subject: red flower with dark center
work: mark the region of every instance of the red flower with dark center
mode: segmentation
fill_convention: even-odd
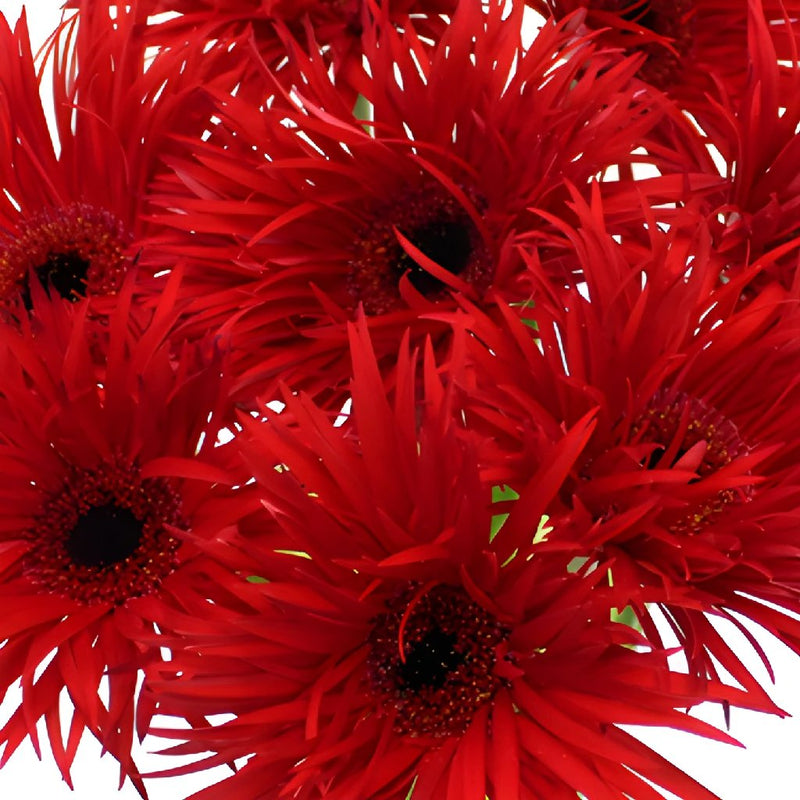
[[[213,446],[225,404],[225,385],[220,376],[220,359],[186,350],[175,360],[164,337],[172,313],[166,298],[139,339],[128,331],[132,288],[129,280],[118,296],[119,305],[103,325],[89,316],[85,302],[72,308],[46,296],[41,286],[31,285],[33,314],[16,328],[0,328],[0,366],[4,375],[0,404],[0,600],[5,610],[0,627],[0,693],[21,678],[22,699],[0,730],[4,762],[28,736],[39,750],[35,724],[44,717],[54,757],[65,780],[71,785],[70,770],[81,732],[88,729],[120,762],[121,770],[144,795],[141,779],[130,754],[136,712],[143,733],[153,709],[137,701],[137,669],[160,656],[154,629],[170,630],[170,621],[193,605],[207,605],[205,591],[227,592],[226,585],[242,579],[221,574],[209,581],[207,561],[179,539],[189,529],[194,537],[216,534],[225,517],[226,500],[210,484],[229,480]],[[62,738],[59,695],[66,688],[73,705],[68,731]],[[108,697],[103,700],[103,679],[107,679]],[[230,505],[232,520],[240,512]],[[96,352],[109,354],[98,361]]]
[[[596,408],[599,421],[578,468],[566,480],[548,513],[563,542],[581,542],[586,559],[614,557],[614,587],[629,586],[633,597],[642,586],[657,588],[668,615],[682,619],[677,628],[693,671],[716,675],[715,657],[744,685],[755,687],[757,683],[710,627],[702,612],[727,613],[742,607],[739,580],[743,571],[748,575],[748,594],[796,613],[800,605],[795,583],[777,585],[772,576],[798,571],[800,551],[789,535],[800,488],[796,466],[800,443],[797,414],[798,315],[786,309],[779,289],[763,292],[746,311],[735,311],[745,276],[718,289],[718,262],[710,256],[710,235],[700,227],[693,241],[685,239],[685,226],[677,224],[666,233],[650,228],[650,252],[618,242],[604,231],[601,205],[579,208],[582,226],[568,235],[574,243],[575,273],[585,277],[586,285],[563,292],[548,289],[550,279],[541,274],[536,304],[522,312],[508,309],[502,326],[467,304],[468,353],[474,363],[469,381],[468,424],[482,435],[484,478],[514,488],[551,457],[549,447],[557,432]],[[799,646],[793,619],[764,605],[763,618],[784,642]],[[748,612],[759,623],[763,617],[748,604]],[[644,625],[650,613],[638,604]]]
[[[446,327],[425,317],[451,307],[454,292],[491,304],[489,288],[515,301],[529,297],[526,271],[515,246],[517,232],[542,221],[528,210],[533,205],[562,210],[567,180],[582,188],[610,164],[632,160],[631,148],[661,115],[629,87],[637,62],[595,52],[589,39],[576,40],[569,24],[548,27],[523,54],[520,41],[521,6],[504,18],[504,4],[494,2],[485,14],[477,5],[463,4],[433,51],[417,48],[417,31],[372,27],[364,33],[370,75],[359,89],[373,109],[370,126],[357,121],[319,59],[294,51],[297,105],[278,95],[268,109],[258,111],[234,98],[223,98],[218,113],[232,145],[205,144],[192,161],[170,160],[176,177],[165,181],[156,201],[171,213],[158,221],[182,229],[176,249],[183,246],[183,232],[190,230],[203,254],[187,275],[199,298],[186,335],[216,324],[232,330],[243,394],[268,390],[278,376],[319,392],[323,373],[329,386],[343,386],[347,373],[345,323],[361,304],[371,317],[377,349],[394,348],[403,330],[411,324],[414,336],[432,334],[446,346]],[[189,175],[199,195],[191,203],[174,195],[183,175]]]
[[[0,307],[30,303],[29,281],[34,278],[69,301],[86,295],[97,298],[118,293],[125,272],[146,262],[153,272],[164,268],[159,253],[142,254],[142,237],[157,230],[144,218],[147,210],[146,186],[162,166],[159,159],[177,147],[169,137],[179,134],[200,136],[212,111],[200,85],[224,79],[222,61],[212,53],[191,56],[188,47],[166,50],[146,62],[144,45],[135,36],[134,12],[122,10],[113,17],[94,11],[79,20],[74,16],[61,25],[43,64],[37,69],[33,60],[24,13],[13,32],[0,18],[0,175]],[[53,71],[55,144],[39,94],[39,84],[50,67]]]
[[[235,571],[262,577],[253,587],[252,609],[173,647],[173,659],[150,672],[160,711],[181,715],[201,701],[206,712],[236,715],[226,723],[167,733],[187,741],[178,751],[213,753],[182,772],[255,754],[236,775],[195,795],[200,800],[237,796],[261,800],[279,797],[388,800],[479,800],[520,796],[570,798],[575,796],[653,798],[650,781],[682,795],[711,800],[714,796],[617,726],[624,723],[667,724],[727,741],[727,736],[677,710],[705,699],[750,704],[744,693],[716,682],[669,671],[665,651],[654,650],[631,628],[609,621],[612,592],[601,586],[607,564],[591,573],[569,574],[570,550],[543,549],[536,525],[578,456],[593,427],[587,416],[553,442],[554,458],[532,475],[499,532],[491,537],[491,486],[480,482],[474,447],[457,427],[453,392],[440,383],[430,348],[424,362],[425,390],[415,391],[416,360],[403,348],[398,358],[399,386],[389,402],[363,325],[353,337],[353,418],[349,431],[335,425],[305,397],[286,392],[286,411],[262,423],[243,416],[243,435],[236,440],[256,477],[251,489],[261,498],[264,511],[241,522],[240,535],[208,549]]]
[[[368,640],[367,669],[371,686],[387,713],[394,718],[393,730],[400,734],[438,738],[465,734],[479,708],[494,697],[503,682],[495,673],[498,646],[505,643],[510,631],[460,589],[440,585],[419,596],[419,587],[412,584],[387,603],[387,611],[376,618]]]
[[[715,82],[724,84],[732,94],[740,94],[747,74],[748,18],[754,4],[735,0],[537,0],[528,4],[546,16],[551,15],[557,20],[581,8],[586,9],[586,27],[600,31],[604,41],[632,52],[643,52],[646,57],[639,74],[642,79],[667,92],[677,103],[702,116],[709,106],[704,94],[715,89]],[[758,4],[769,24],[768,47],[777,47],[778,59],[790,60],[799,35],[796,22],[800,6],[797,0],[759,0]]]

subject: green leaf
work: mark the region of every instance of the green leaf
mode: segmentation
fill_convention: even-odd
[[[356,100],[353,110],[353,114],[356,119],[365,123],[369,123],[373,118],[373,109],[372,105],[366,97],[359,95]],[[373,126],[369,124],[364,124],[362,126],[366,132],[372,135],[373,131]]]
[[[570,562],[567,567],[568,572],[573,573],[577,573],[586,563],[589,559],[586,557],[574,557]]]
[[[520,495],[507,485],[497,486],[492,487],[492,502],[499,502],[509,500],[517,500]]]
[[[511,303],[509,305],[513,308],[521,308],[526,309],[535,307],[535,302],[529,299],[524,301]],[[538,323],[535,319],[523,316],[519,317],[523,324],[524,324],[533,330],[539,331]],[[537,344],[539,341],[537,338]]]
[[[274,551],[279,554],[290,555],[311,560],[311,556],[307,553],[302,551],[286,550],[278,549]]]
[[[510,487],[506,485],[492,487],[492,502],[512,501],[519,498],[519,494]],[[509,516],[508,512],[500,514],[493,515],[490,522],[490,542],[493,540]]]
[[[620,610],[616,608],[611,608],[611,621],[623,624],[636,630],[642,633],[642,628],[638,618],[633,608],[630,605]]]

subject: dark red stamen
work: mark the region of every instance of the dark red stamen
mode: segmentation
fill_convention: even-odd
[[[28,282],[33,278],[37,278],[48,291],[52,290],[67,300],[74,301],[89,294],[96,295],[114,294],[119,288],[128,263],[124,251],[130,239],[120,221],[110,213],[84,203],[75,203],[63,208],[45,210],[25,220],[15,237],[0,243],[0,302],[11,303],[18,295],[29,309],[31,304]]]

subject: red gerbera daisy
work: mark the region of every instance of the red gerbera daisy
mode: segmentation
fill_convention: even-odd
[[[145,188],[159,168],[160,158],[176,146],[169,136],[176,132],[201,134],[210,112],[199,85],[221,67],[218,58],[188,54],[187,49],[165,50],[146,63],[144,45],[136,42],[132,13],[122,8],[114,17],[96,12],[64,22],[49,45],[48,59],[37,70],[31,51],[24,12],[13,32],[0,17],[0,216],[0,305],[7,307],[20,300],[30,305],[29,281],[33,277],[66,299],[114,294],[119,290],[124,275],[140,254],[142,234],[153,231],[144,218],[146,203]],[[39,93],[42,75],[52,66],[54,142]]]
[[[753,13],[751,17],[751,34],[749,40],[750,66],[744,91],[739,98],[723,97],[719,107],[719,123],[707,139],[720,155],[720,166],[706,161],[709,172],[716,175],[720,169],[725,180],[722,191],[711,194],[706,202],[710,217],[716,224],[717,248],[724,261],[724,279],[737,275],[752,261],[777,248],[782,252],[744,288],[746,301],[768,282],[776,281],[788,291],[797,280],[800,245],[800,139],[797,134],[800,123],[800,69],[797,50],[792,57],[792,67],[779,67],[764,17]]]
[[[605,209],[611,231],[627,237],[641,223],[641,197],[648,197],[652,215],[665,224],[686,224],[682,206],[693,205],[713,232],[713,252],[718,260],[721,283],[747,270],[759,259],[764,264],[743,287],[743,305],[766,284],[774,281],[788,291],[796,280],[800,238],[800,183],[797,179],[800,159],[797,131],[800,124],[800,74],[795,47],[789,63],[778,64],[778,52],[771,37],[777,26],[770,26],[759,3],[748,4],[746,68],[736,92],[722,82],[707,94],[702,114],[702,129],[685,114],[673,113],[643,145],[647,152],[641,159],[661,173],[658,177],[634,179],[633,175],[607,187]]]
[[[88,730],[120,761],[122,774],[130,777],[143,796],[144,789],[130,753],[136,703],[137,668],[159,656],[152,622],[160,613],[159,626],[169,630],[169,616],[161,610],[170,603],[179,610],[208,583],[202,564],[177,536],[190,527],[196,536],[215,532],[219,523],[209,519],[211,481],[224,480],[226,473],[212,462],[212,450],[225,398],[219,360],[185,350],[175,362],[164,339],[170,319],[166,303],[139,340],[127,333],[132,289],[129,283],[119,296],[119,308],[110,316],[108,334],[88,317],[86,302],[71,309],[32,285],[34,316],[17,330],[7,325],[0,330],[0,362],[3,378],[0,406],[0,599],[4,609],[0,629],[0,694],[19,678],[22,684],[22,700],[0,731],[4,763],[27,736],[39,751],[36,722],[43,717],[57,765],[66,781],[83,730]],[[65,688],[74,706],[63,737],[58,701]],[[107,334],[107,357],[98,362],[92,353]],[[142,705],[140,722],[146,727],[148,708]],[[223,577],[213,581],[225,592]],[[107,700],[100,683],[107,678]]]
[[[280,798],[472,800],[542,797],[572,800],[578,791],[599,800],[661,798],[650,782],[686,797],[710,799],[715,796],[617,726],[621,724],[663,724],[728,741],[725,735],[677,710],[706,699],[750,703],[742,691],[668,669],[664,651],[654,650],[635,631],[608,619],[613,596],[598,585],[606,570],[571,575],[566,569],[569,553],[540,550],[543,534],[536,524],[572,467],[593,427],[588,415],[553,443],[553,459],[530,477],[500,531],[490,539],[491,487],[480,481],[473,446],[457,431],[450,392],[439,382],[430,347],[425,358],[423,400],[417,401],[414,358],[401,349],[394,403],[390,406],[364,326],[352,337],[354,418],[351,432],[338,428],[305,397],[285,394],[292,425],[273,415],[266,424],[247,419],[240,442],[266,511],[242,526],[242,535],[213,546],[213,553],[239,572],[260,576],[252,612],[181,645],[152,682],[162,711],[182,715],[201,701],[209,712],[234,713],[233,721],[170,734],[189,740],[176,751],[215,753],[187,770],[256,754],[235,776],[193,796],[199,800]]]
[[[560,19],[580,8],[586,9],[586,25],[593,30],[601,30],[607,43],[646,54],[646,59],[640,71],[642,79],[667,92],[681,105],[701,115],[707,103],[705,94],[721,81],[734,95],[740,92],[747,74],[748,15],[754,6],[762,10],[769,24],[766,41],[768,48],[776,47],[778,58],[786,60],[792,56],[798,36],[797,20],[800,4],[794,0],[585,0],[539,0],[530,4],[542,13]]]
[[[785,311],[785,293],[772,286],[745,311],[734,312],[746,278],[740,277],[718,290],[718,263],[709,257],[710,235],[700,227],[693,242],[676,224],[667,234],[650,227],[650,253],[618,243],[603,230],[600,208],[582,208],[583,226],[571,234],[586,287],[548,296],[545,279],[535,307],[525,312],[536,320],[535,331],[508,310],[502,327],[472,309],[468,349],[474,364],[469,421],[494,447],[483,449],[486,478],[515,487],[548,456],[540,444],[596,407],[599,422],[579,464],[548,512],[564,540],[583,545],[585,558],[614,558],[614,586],[658,587],[694,672],[715,674],[714,657],[754,692],[755,682],[703,615],[744,610],[798,650],[798,628],[790,615],[742,598],[742,592],[797,613],[800,554],[796,541],[796,508],[800,495],[798,403],[798,314]],[[645,608],[638,606],[639,617],[651,636],[657,635]]]
[[[381,24],[403,27],[411,20],[427,40],[437,40],[447,23],[444,15],[453,14],[458,0],[299,0],[138,0],[133,7],[141,23],[140,32],[148,44],[162,46],[191,41],[199,50],[212,41],[239,42],[235,47],[243,73],[229,85],[231,89],[238,84],[237,93],[258,101],[263,98],[264,82],[251,59],[250,46],[243,46],[248,38],[262,60],[280,76],[287,62],[286,34],[290,33],[314,52],[320,53],[333,70],[340,90],[352,101],[357,97],[349,83],[358,83],[363,47],[361,38],[365,21],[380,20]],[[81,6],[81,0],[70,0],[69,7]],[[95,11],[98,2],[91,0],[87,5]],[[103,5],[117,5],[111,0],[103,0]]]
[[[346,372],[344,323],[360,304],[371,318],[377,348],[391,357],[402,329],[413,324],[415,333],[444,332],[444,327],[423,321],[425,315],[450,304],[454,291],[482,301],[489,287],[517,300],[528,296],[524,267],[513,245],[517,231],[533,223],[530,204],[561,210],[567,178],[581,187],[610,164],[629,159],[632,146],[660,115],[628,86],[637,59],[614,63],[594,50],[589,39],[576,40],[568,25],[548,26],[525,53],[520,44],[521,5],[505,16],[504,3],[493,3],[485,14],[477,4],[463,3],[433,52],[421,47],[418,34],[410,25],[403,35],[385,26],[364,31],[370,77],[359,90],[373,108],[370,126],[355,120],[320,59],[295,52],[298,104],[280,95],[266,111],[225,97],[217,113],[239,146],[198,148],[196,161],[171,160],[175,178],[156,199],[166,208],[184,212],[158,220],[191,231],[204,252],[189,278],[197,282],[194,326],[199,329],[234,315],[234,343],[238,348],[243,392],[251,383],[261,388],[278,374],[316,390],[323,370],[328,385],[344,384]],[[190,203],[173,195],[184,192],[184,176],[189,176],[198,199]]]

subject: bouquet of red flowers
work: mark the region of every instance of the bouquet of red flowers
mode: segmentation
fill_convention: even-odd
[[[3,764],[24,741],[45,738],[66,782],[83,734],[95,737],[142,796],[151,780],[228,764],[230,776],[191,796],[197,800],[664,800],[715,800],[715,794],[636,738],[627,726],[663,726],[737,745],[728,733],[688,713],[701,702],[784,715],[746,662],[741,642],[771,668],[749,624],[755,622],[800,655],[800,2],[793,0],[393,0],[71,0],[47,44],[34,56],[24,13],[13,27],[0,15],[0,651],[0,692],[22,687],[0,725]],[[156,775],[143,774],[131,748],[149,733],[178,740],[166,753],[194,757]],[[742,633],[735,646],[719,623]]]

